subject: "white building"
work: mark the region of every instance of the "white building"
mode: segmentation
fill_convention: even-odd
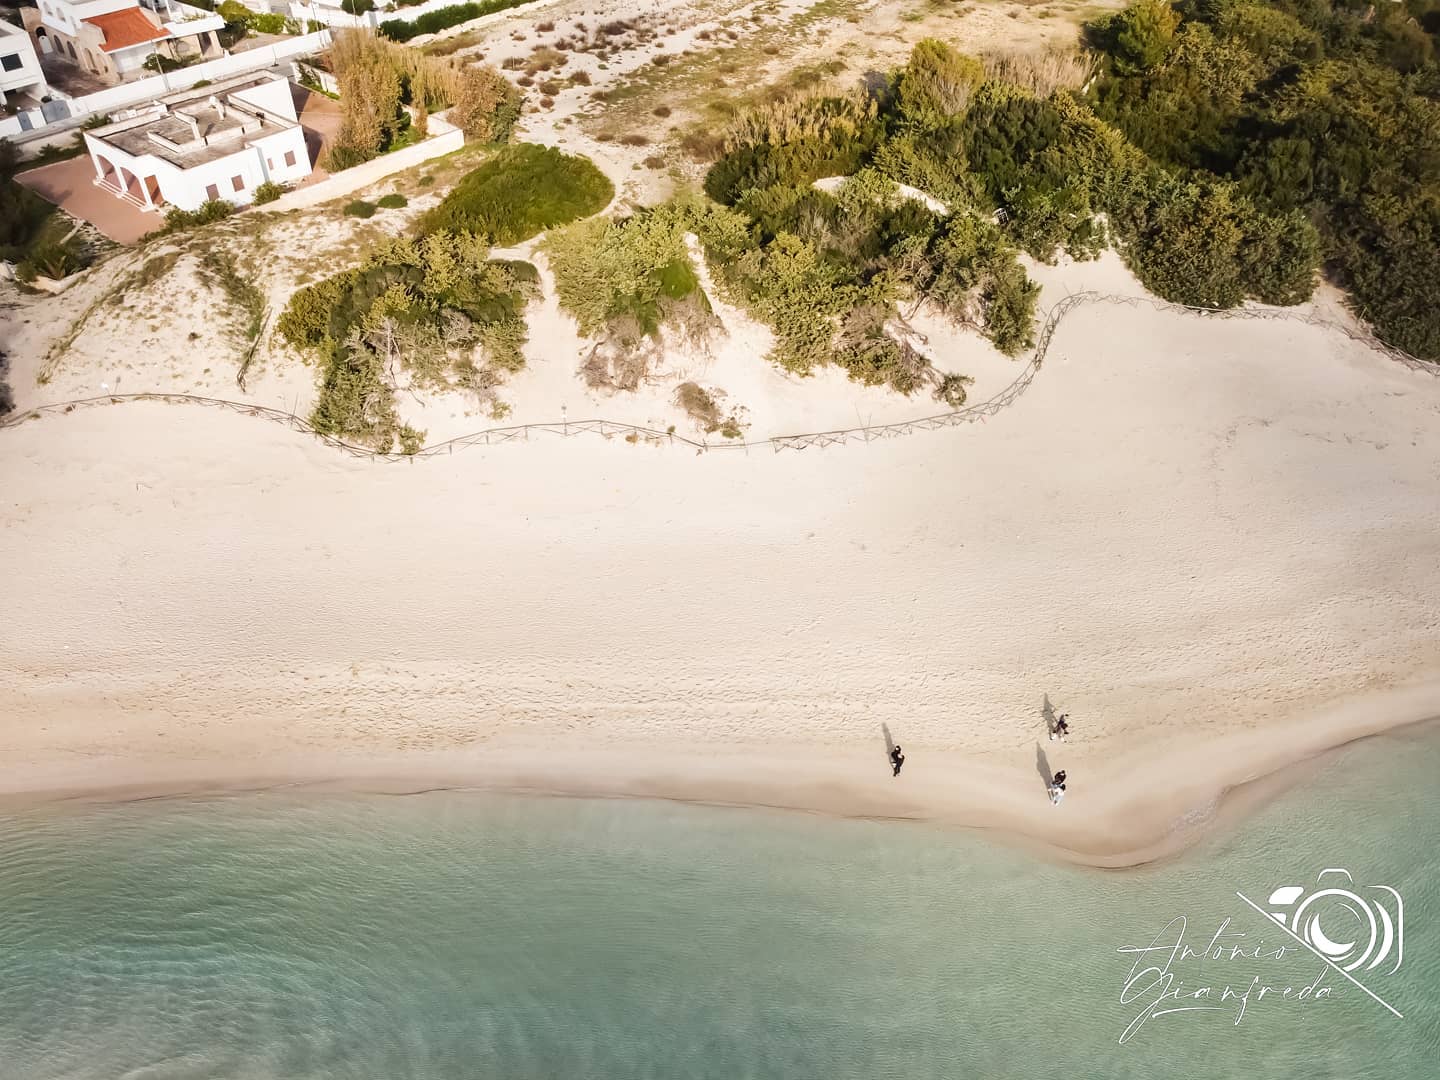
[[[34,107],[49,91],[33,45],[26,31],[0,20],[0,104]],[[31,99],[27,103],[16,99]]]
[[[225,20],[217,14],[173,0],[81,0],[38,0],[38,7],[21,9],[26,28],[33,34],[41,54],[73,65],[112,85],[146,74],[144,64],[155,53],[177,65],[199,59],[214,59],[224,54],[217,35]]]
[[[241,76],[201,88],[174,93],[156,100],[142,114],[85,132],[85,140],[96,174],[96,184],[144,209],[161,212],[172,207],[193,211],[210,199],[242,204],[252,202],[255,188],[264,182],[293,183],[310,174],[312,166],[295,108],[290,81],[272,73]]]

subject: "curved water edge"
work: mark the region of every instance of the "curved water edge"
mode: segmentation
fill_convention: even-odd
[[[1334,728],[1310,744],[1288,732],[1266,732],[1264,740],[1229,735],[1204,748],[1170,743],[1158,752],[1127,756],[1112,773],[1140,778],[1126,788],[1089,781],[1110,791],[1070,799],[1057,811],[1033,783],[1016,781],[1013,771],[974,766],[958,754],[922,755],[942,758],[940,784],[924,779],[919,789],[870,780],[873,767],[859,780],[850,761],[746,755],[721,765],[705,754],[651,756],[638,763],[630,752],[529,750],[489,752],[466,760],[455,752],[385,760],[254,763],[224,773],[213,762],[176,764],[100,762],[108,781],[99,785],[73,774],[51,773],[45,782],[0,793],[0,813],[39,804],[69,802],[111,804],[274,793],[411,797],[466,792],[554,799],[653,801],[702,807],[771,811],[833,819],[922,825],[975,833],[1049,861],[1108,870],[1129,870],[1172,859],[1212,836],[1233,830],[1277,797],[1291,791],[1359,743],[1389,737],[1440,734],[1440,712],[1346,729]]]
[[[650,1078],[888,1080],[1030,1077],[1040,1056],[1059,1075],[1210,1080],[1327,1075],[1359,1080],[1430,1080],[1440,1048],[1440,865],[1428,839],[1440,825],[1440,801],[1413,799],[1440,767],[1440,738],[1405,732],[1350,748],[1229,835],[1213,835],[1190,856],[1121,875],[1047,862],[947,830],[629,801],[540,800],[437,792],[418,799],[284,793],[124,805],[52,805],[0,816],[0,938],[8,945],[0,995],[0,1072],[17,1080],[184,1080],[220,1076],[258,1080]],[[1284,937],[1242,898],[1263,900],[1281,885],[1311,889],[1330,866],[1350,872],[1356,892],[1384,885],[1404,900],[1404,963],[1364,972],[1363,983],[1404,1017],[1392,1016],[1337,975],[1323,977],[1328,996],[1302,1002],[1254,990],[1315,985],[1326,969],[1298,946],[1274,955]],[[1148,1014],[1166,987],[1132,980],[1133,953],[1175,935],[1204,956],[1170,958],[1177,991],[1207,987],[1218,1009]],[[1219,937],[1242,955],[1213,955],[1205,943]]]
[[[819,448],[853,442],[868,442],[982,421],[1014,402],[1026,390],[1042,366],[1054,333],[1067,314],[1081,306],[1095,304],[1119,305],[1195,315],[1203,318],[1290,321],[1338,332],[1412,369],[1440,377],[1440,364],[1421,360],[1380,340],[1366,328],[1316,314],[1266,306],[1220,310],[1167,303],[1149,296],[1087,292],[1067,294],[1051,307],[1041,325],[1034,350],[1021,373],[1003,391],[983,403],[894,423],[773,436],[756,440],[698,440],[637,425],[600,419],[540,423],[490,428],[424,447],[412,454],[375,451],[315,430],[307,420],[290,412],[246,402],[169,392],[111,394],[34,406],[0,421],[0,430],[49,415],[64,415],[81,408],[146,401],[219,408],[275,422],[355,457],[390,463],[452,454],[456,449],[528,440],[532,435],[569,437],[588,433],[611,439],[617,435],[708,451],[765,448],[774,450]]]

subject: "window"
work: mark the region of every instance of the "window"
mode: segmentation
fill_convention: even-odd
[[[233,190],[238,193],[244,190],[243,176],[237,175],[231,179]]]
[[[206,187],[207,200],[212,201],[217,201],[219,198],[219,191],[217,185],[211,184]]]
[[[294,151],[287,151],[284,156],[284,161],[287,166],[294,166],[296,163],[296,157]]]
[[[20,69],[23,65],[22,57],[18,54],[8,54],[0,58],[0,68],[6,71],[15,71]]]

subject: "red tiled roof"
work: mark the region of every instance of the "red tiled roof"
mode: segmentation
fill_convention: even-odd
[[[101,29],[105,39],[101,51],[110,52],[150,41],[162,39],[170,36],[168,31],[150,22],[137,7],[91,17],[82,20]]]

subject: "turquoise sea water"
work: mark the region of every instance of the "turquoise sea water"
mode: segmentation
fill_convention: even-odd
[[[1051,865],[962,831],[656,803],[514,798],[472,793],[371,796],[284,793],[38,807],[0,817],[0,1076],[3,1080],[233,1078],[468,1078],[621,1078],[1225,1077],[1433,1078],[1440,1074],[1440,813],[1440,738],[1433,729],[1363,743],[1344,753],[1311,783],[1180,859],[1137,871],[1106,872]],[[1405,1016],[1399,1020],[1337,975],[1324,978],[1328,997],[1260,999],[1250,980],[1298,990],[1327,969],[1300,948],[1272,957],[1288,939],[1235,896],[1237,889],[1262,905],[1278,885],[1311,885],[1325,867],[1347,867],[1358,895],[1376,883],[1393,887],[1403,899],[1403,958],[1362,974],[1362,982]],[[1225,918],[1249,956],[1176,961],[1170,971],[1189,990],[1210,985],[1216,1009],[1151,1017],[1122,1046],[1120,1036],[1155,994],[1119,1000],[1134,959],[1119,948],[1149,944],[1177,916],[1187,917],[1186,940],[1201,952]],[[1325,915],[1325,932],[1340,941],[1355,904],[1342,900]],[[1225,985],[1251,994],[1237,1026],[1238,1001],[1218,1001]]]

